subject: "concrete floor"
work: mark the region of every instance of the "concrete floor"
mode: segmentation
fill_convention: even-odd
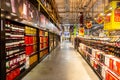
[[[77,51],[75,51],[72,45],[72,44],[67,41],[64,42],[58,47],[48,56],[30,72],[21,80],[99,80],[99,79],[93,71],[80,55]]]

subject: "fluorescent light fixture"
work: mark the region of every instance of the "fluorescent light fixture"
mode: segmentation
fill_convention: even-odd
[[[4,3],[6,4],[6,6],[10,7],[10,3],[8,2]]]
[[[21,20],[23,17],[20,17]]]
[[[11,16],[6,16],[6,18],[11,19]]]
[[[13,19],[16,21],[18,21],[18,19]]]
[[[18,16],[14,13],[11,13],[12,16]]]

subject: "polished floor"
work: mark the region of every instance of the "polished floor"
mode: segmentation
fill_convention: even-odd
[[[74,49],[71,43],[67,41],[64,41],[64,42],[59,45],[61,46],[59,46],[49,55],[30,72],[21,80],[99,80],[99,79],[93,71],[89,66],[84,60],[78,52],[74,50]]]

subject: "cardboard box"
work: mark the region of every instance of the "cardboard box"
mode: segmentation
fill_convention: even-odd
[[[105,64],[108,68],[109,67],[111,66],[109,64],[111,63],[109,63],[111,58],[114,56],[111,55],[105,55]]]
[[[96,61],[94,61],[94,69],[97,70],[98,62]]]
[[[43,50],[42,52],[40,52],[39,56],[40,54],[40,58],[44,56]]]
[[[29,60],[31,66],[34,62],[38,61],[37,60],[37,54],[34,55],[30,57],[30,62]]]
[[[104,80],[120,80],[118,78],[108,71],[106,71],[106,79]]]
[[[29,37],[27,36],[25,36],[25,44],[29,44]]]
[[[31,55],[29,54],[33,53],[33,46],[26,46],[25,50],[26,48],[26,55]]]
[[[120,75],[120,59],[116,58],[113,58],[114,62],[113,60],[113,69],[116,73]]]
[[[113,58],[110,58],[109,64],[109,68],[112,70],[113,70],[113,66],[114,60]]]
[[[97,51],[95,55],[95,58],[98,60],[100,60],[100,51]]]

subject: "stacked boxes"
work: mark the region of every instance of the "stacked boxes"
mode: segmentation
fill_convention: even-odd
[[[40,54],[40,58],[47,54],[48,54],[48,49],[41,51]]]
[[[18,76],[20,75],[20,68],[16,68],[13,72],[12,70],[11,73],[7,74],[6,79],[7,80],[13,80]]]
[[[30,61],[30,65],[31,65],[37,61],[37,54],[36,54],[31,57],[30,58],[29,63]]]
[[[110,63],[110,68],[116,73],[120,75],[120,59],[115,58],[111,58]]]
[[[108,71],[106,71],[106,76],[105,80],[120,80],[110,72]]]

